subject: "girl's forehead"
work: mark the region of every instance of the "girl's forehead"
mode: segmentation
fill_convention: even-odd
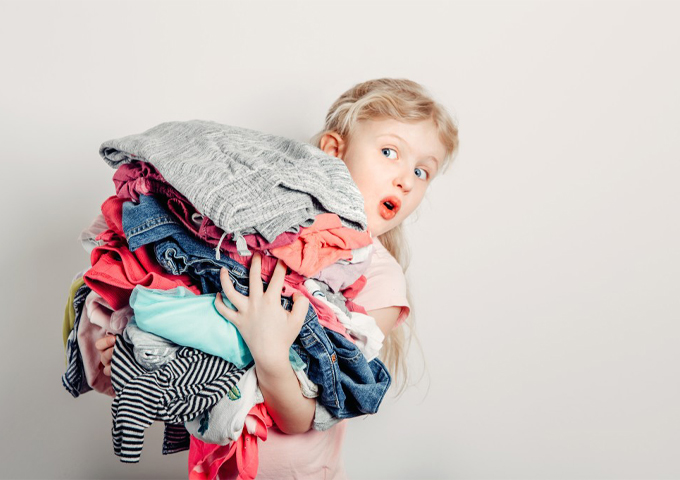
[[[430,127],[436,130],[436,127],[433,120],[429,119],[418,120],[409,122],[392,118],[376,118],[374,119],[364,119],[357,122],[357,125],[375,131],[389,131],[393,130],[404,131],[415,130]]]
[[[406,122],[394,119],[382,119],[378,120],[364,120],[358,123],[359,129],[364,133],[376,137],[390,135],[395,137],[405,142],[416,140],[422,140],[423,137],[429,137],[438,139],[438,130],[433,120],[428,119],[412,122]]]
[[[437,127],[433,120],[428,119],[412,122],[406,122],[394,119],[381,119],[379,120],[364,120],[358,123],[361,133],[371,139],[380,140],[390,140],[395,141],[423,156],[434,157],[440,163],[445,155],[445,148],[439,137],[439,132]]]

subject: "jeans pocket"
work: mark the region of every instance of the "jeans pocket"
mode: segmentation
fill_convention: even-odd
[[[156,257],[162,267],[169,273],[173,275],[181,275],[187,270],[188,264],[188,257],[182,254],[172,247],[167,247],[167,245],[160,244],[156,244],[155,249]]]

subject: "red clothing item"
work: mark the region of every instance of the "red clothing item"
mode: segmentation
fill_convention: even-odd
[[[352,254],[351,250],[371,245],[372,241],[370,234],[366,231],[359,231],[343,226],[337,214],[325,213],[317,216],[314,223],[308,227],[302,227],[298,238],[292,244],[282,247],[270,249],[272,255],[285,261],[290,268],[306,277],[312,277],[325,267],[330,265],[341,259],[352,260]]]
[[[124,238],[124,231],[122,225],[122,206],[125,201],[114,196],[111,196],[102,203],[101,212],[107,224],[108,228],[111,231],[108,235],[106,230],[96,237],[97,240],[102,239],[106,241],[111,234],[113,234]]]
[[[245,426],[241,435],[237,440],[225,445],[207,444],[191,435],[188,459],[189,480],[214,480],[218,474],[224,479],[234,477],[230,473],[236,471],[238,475],[236,480],[254,480],[257,474],[259,460],[258,455],[258,440],[267,441],[267,429],[272,426],[273,422],[262,402],[252,407],[248,415],[256,420],[256,430],[254,434],[249,433]]]
[[[137,284],[149,288],[167,290],[179,286],[183,286],[198,295],[200,291],[188,275],[173,275],[166,273],[156,260],[152,247],[147,245],[137,249],[134,253],[129,250],[127,243],[122,233],[122,205],[125,200],[112,196],[102,204],[102,212],[110,228],[98,236],[97,240],[104,240],[107,244],[93,248],[91,255],[91,268],[83,274],[84,281],[90,288],[96,292],[115,310],[121,309],[129,304],[129,299],[132,291]]]
[[[347,299],[354,299],[361,291],[365,286],[367,282],[366,276],[362,275],[354,283],[350,285],[342,291],[343,296]]]
[[[356,282],[349,286],[344,290],[342,292],[346,299],[345,305],[350,312],[357,312],[362,314],[367,315],[367,311],[363,306],[356,304],[353,300],[360,292],[365,286],[367,281],[365,276],[362,275]]]
[[[134,161],[119,166],[113,176],[113,180],[116,190],[116,194],[120,199],[127,200],[131,200],[138,204],[139,200],[139,195],[151,195],[156,194],[168,198],[179,198],[187,201],[185,197],[169,184],[168,184],[164,178],[150,163],[139,161]]]

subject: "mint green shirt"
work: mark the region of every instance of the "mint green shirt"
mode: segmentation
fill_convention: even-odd
[[[135,320],[139,328],[180,345],[195,348],[209,354],[217,356],[231,362],[239,368],[243,368],[252,363],[253,359],[249,349],[235,326],[221,315],[214,306],[216,294],[195,295],[184,287],[180,286],[169,290],[151,289],[138,285],[132,291],[129,303],[134,310]],[[235,306],[223,295],[224,304],[235,310]]]
[[[171,341],[179,345],[195,348],[209,354],[217,356],[230,362],[242,369],[252,363],[253,359],[248,347],[235,326],[221,315],[214,306],[216,294],[196,295],[184,287],[180,286],[169,290],[151,289],[138,285],[132,291],[129,303],[133,310],[136,323],[140,329]],[[289,351],[289,359],[294,370],[299,371],[304,369],[305,364],[292,348]],[[236,310],[233,304],[224,295],[222,299],[229,308]]]

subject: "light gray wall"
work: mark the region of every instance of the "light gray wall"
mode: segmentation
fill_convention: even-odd
[[[71,277],[89,261],[76,239],[112,191],[111,171],[97,155],[101,141],[144,130],[165,120],[210,119],[306,140],[320,128],[327,108],[339,94],[357,82],[376,77],[406,77],[423,83],[460,121],[461,151],[451,171],[435,182],[410,233],[413,257],[409,276],[418,312],[418,329],[429,367],[428,379],[396,401],[388,399],[377,417],[351,421],[344,454],[352,478],[588,479],[680,478],[679,296],[680,54],[680,2],[493,2],[159,2],[1,2],[0,7],[0,132],[2,233],[1,244],[3,331],[0,341],[0,478],[184,478],[187,455],[160,456],[161,429],[152,428],[139,466],[121,465],[111,451],[109,399],[93,393],[72,400],[59,383],[64,367],[61,340],[62,313]]]

